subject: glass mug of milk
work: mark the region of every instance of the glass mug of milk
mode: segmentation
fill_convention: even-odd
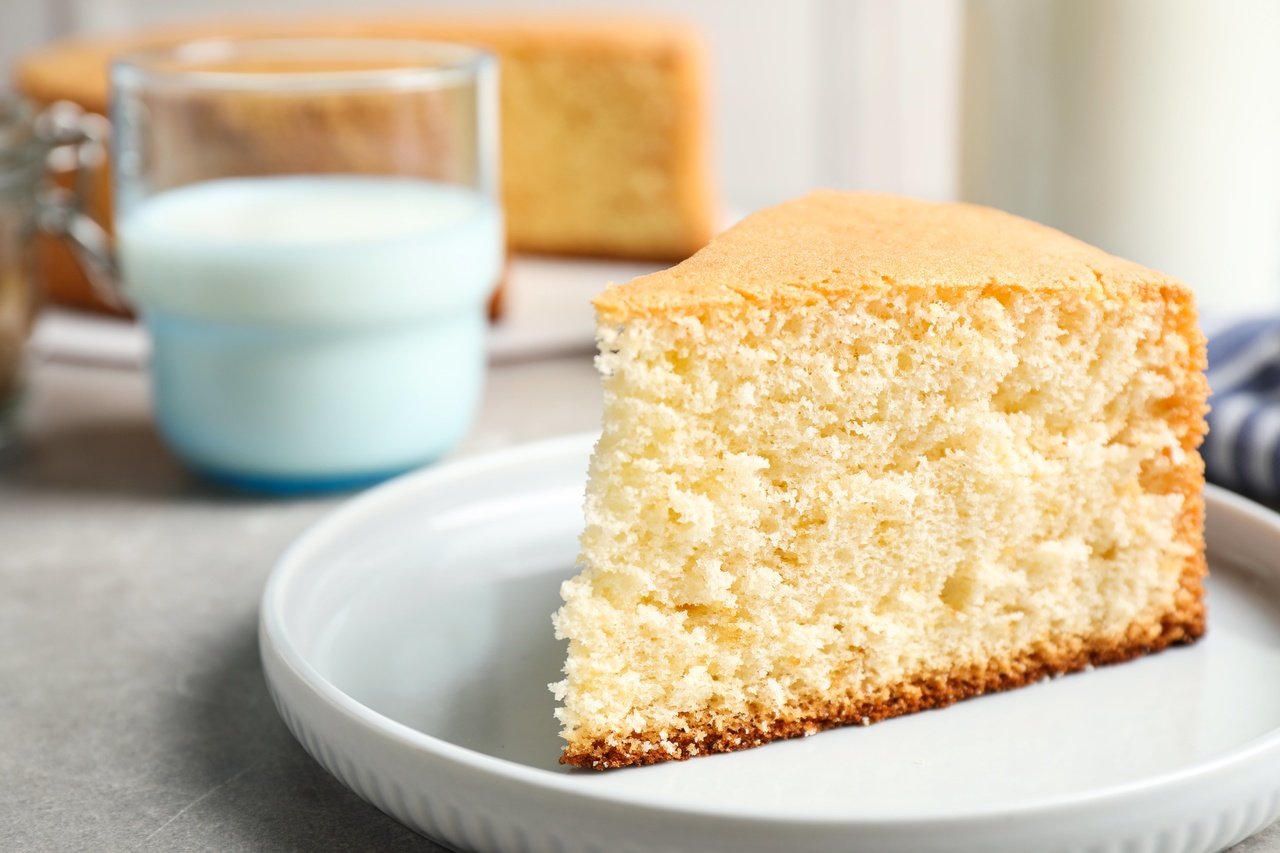
[[[498,280],[504,251],[497,181],[496,67],[491,55],[463,46],[387,40],[292,39],[194,43],[126,56],[112,66],[114,212],[120,289],[152,337],[151,371],[156,419],[166,442],[194,468],[218,480],[251,489],[288,492],[358,486],[421,465],[448,451],[465,434],[479,400],[484,374],[487,299]]]

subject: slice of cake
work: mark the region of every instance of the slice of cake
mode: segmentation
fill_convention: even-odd
[[[820,192],[753,215],[677,267],[606,290],[596,301],[605,401],[603,433],[590,464],[579,575],[564,584],[555,630],[570,641],[564,681],[551,686],[562,703],[564,763],[601,769],[735,750],[845,724],[864,724],[1191,641],[1204,631],[1201,440],[1205,430],[1204,346],[1189,289],[1168,277],[1116,258],[1048,228],[990,209],[872,195]]]
[[[308,36],[424,39],[481,45],[497,54],[500,66],[501,166],[505,218],[511,247],[517,251],[675,261],[691,255],[711,237],[716,215],[708,157],[708,99],[704,47],[696,31],[683,23],[658,17],[575,14],[481,16],[401,13],[393,16],[263,21],[217,21],[145,31],[131,36],[67,40],[27,55],[15,65],[15,87],[40,103],[68,99],[91,111],[105,112],[108,100],[107,67],[116,55],[140,48],[197,39]],[[344,128],[358,127],[366,134],[377,117],[330,97],[293,109],[280,102],[268,110],[247,108],[240,115],[192,116],[193,153],[219,153],[219,146],[200,146],[199,140],[234,138],[247,126],[271,125],[278,144],[271,150],[256,149],[251,171],[334,171],[335,164],[314,160],[332,149],[307,143],[320,134],[345,141]],[[101,306],[66,247],[50,237],[40,245],[49,292],[60,301],[85,307]],[[346,148],[340,167],[356,171],[385,171],[385,145],[377,145],[364,155]],[[101,222],[109,218],[110,186],[105,167],[97,177],[88,205]]]

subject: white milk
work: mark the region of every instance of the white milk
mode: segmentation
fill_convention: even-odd
[[[435,458],[460,438],[471,418],[483,378],[486,299],[498,277],[503,252],[501,218],[493,203],[471,190],[411,179],[353,176],[291,176],[216,180],[162,192],[127,212],[118,225],[119,249],[127,294],[140,309],[155,342],[152,359],[158,419],[169,442],[195,466],[225,478],[278,488],[323,486],[382,476]]]
[[[1050,224],[1105,249],[1182,278],[1194,288],[1202,307],[1217,313],[1246,313],[1280,309],[1280,45],[1280,4],[1259,0],[1041,0],[1030,3],[972,0],[967,6],[962,124],[961,195]]]

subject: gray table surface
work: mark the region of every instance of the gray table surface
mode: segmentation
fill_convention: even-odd
[[[145,378],[136,372],[48,363],[33,365],[23,442],[0,457],[0,850],[282,851],[287,850],[441,850],[349,793],[298,746],[277,716],[265,689],[255,643],[258,598],[273,561],[300,531],[333,507],[340,498],[279,501],[247,498],[212,489],[184,470],[163,448],[150,423]],[[457,456],[598,426],[598,382],[587,356],[495,367],[478,421]],[[1235,848],[1241,852],[1280,851],[1280,823]]]

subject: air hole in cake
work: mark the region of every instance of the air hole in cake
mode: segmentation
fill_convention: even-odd
[[[677,610],[684,613],[686,617],[686,624],[707,618],[713,611],[705,605],[696,603],[683,603],[675,606]]]
[[[897,356],[897,364],[899,372],[904,374],[912,372],[916,366],[914,357],[909,351],[900,351]]]
[[[1017,414],[1038,414],[1042,404],[1042,395],[1039,389],[1002,388],[997,393],[994,404],[998,411],[1008,415]]]
[[[1118,554],[1118,547],[1116,543],[1112,542],[1107,544],[1095,543],[1090,546],[1091,554],[1097,559],[1103,561],[1111,561],[1115,560]]]
[[[784,566],[790,567],[794,567],[800,563],[799,557],[795,553],[781,548],[774,548],[774,556],[777,561]]]
[[[781,335],[789,338],[796,339],[804,337],[809,331],[810,325],[806,318],[802,316],[793,316],[788,318],[783,322],[779,331]]]
[[[926,451],[924,458],[930,462],[936,462],[945,458],[950,451],[957,450],[951,443],[938,443]]]
[[[895,593],[889,593],[879,597],[872,608],[872,613],[876,616],[885,616],[902,608],[899,596]]]
[[[797,530],[802,530],[806,528],[820,527],[828,523],[828,517],[826,512],[819,509],[811,509],[803,513],[795,525]]]
[[[687,351],[674,351],[667,354],[667,360],[673,372],[678,376],[683,376],[688,374],[691,360]]]
[[[893,519],[882,519],[875,522],[872,532],[871,543],[882,548],[889,547],[901,534],[904,522]]]
[[[962,567],[949,576],[944,583],[940,595],[942,602],[955,611],[963,611],[974,605],[978,598],[979,588],[977,580],[971,567]]]

